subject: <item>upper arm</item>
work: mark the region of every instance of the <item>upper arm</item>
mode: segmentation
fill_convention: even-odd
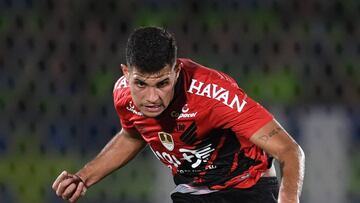
[[[121,139],[125,139],[125,140],[134,144],[138,144],[141,148],[141,145],[143,148],[146,144],[145,140],[143,139],[138,131],[134,129],[128,129],[122,128],[120,132],[119,132],[117,136]]]
[[[283,160],[283,156],[286,155],[286,152],[292,150],[296,150],[300,147],[299,146],[296,142],[284,129],[275,119],[273,119],[258,130],[250,137],[250,141],[264,150],[275,158],[279,160]]]

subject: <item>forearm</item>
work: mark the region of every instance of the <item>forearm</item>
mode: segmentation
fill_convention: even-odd
[[[279,203],[298,203],[302,188],[304,175],[305,160],[304,153],[300,147],[296,146],[288,150],[287,152],[283,153],[284,155],[280,161],[280,163],[282,174],[282,178],[279,193]]]
[[[109,174],[115,170],[123,166],[127,163],[145,146],[145,141],[130,137],[125,134],[118,133],[103,149],[93,160],[88,163],[80,170],[76,173],[83,181],[87,188],[96,183]]]
[[[305,159],[304,153],[300,146],[296,142],[281,126],[275,119],[273,121],[268,123],[256,132],[249,140],[264,150],[280,162],[281,166],[282,176],[282,182],[281,180],[278,202],[281,203],[298,203],[302,187],[304,175]]]

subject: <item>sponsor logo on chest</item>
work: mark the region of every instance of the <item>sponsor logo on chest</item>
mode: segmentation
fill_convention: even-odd
[[[169,150],[170,152],[159,150],[155,150],[150,145],[150,148],[159,160],[163,162],[170,168],[175,167],[177,168],[185,162],[191,163],[191,168],[194,169],[198,168],[202,163],[207,163],[210,158],[213,151],[216,149],[210,144],[194,149],[180,148],[174,150],[174,142],[171,134],[164,132],[159,132],[158,134],[161,142],[165,148]],[[217,168],[212,165],[205,169],[212,169]],[[174,153],[176,151],[179,153]]]
[[[189,111],[188,104],[185,104],[182,109],[181,113],[180,113],[176,111],[172,111],[170,115],[171,117],[179,119],[186,118],[192,118],[196,117],[196,116],[198,112],[193,112],[189,113]]]
[[[193,78],[191,84],[187,92],[193,94],[206,97],[217,100],[221,102],[227,106],[233,109],[235,108],[238,112],[241,112],[247,102],[245,101],[246,97],[240,100],[238,96],[238,95],[232,93],[232,94],[226,89],[220,87],[216,84],[211,83],[209,84],[204,83]]]

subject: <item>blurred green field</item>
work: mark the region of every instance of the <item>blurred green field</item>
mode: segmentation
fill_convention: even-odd
[[[75,172],[91,158],[87,158],[81,157],[77,152],[67,152],[67,156],[48,153],[45,155],[41,155],[37,146],[36,141],[29,139],[27,143],[22,143],[19,138],[20,143],[15,144],[19,148],[18,152],[2,155],[0,159],[0,185],[10,191],[11,197],[15,202],[24,203],[48,203],[55,195],[51,188],[52,183],[62,170],[66,170],[70,172]],[[152,167],[151,160],[145,159],[141,154],[129,164],[120,170],[107,177],[93,187],[89,189],[82,202],[86,202],[95,199],[111,200],[132,199],[139,201],[148,199],[153,189],[151,186],[154,175],[152,172]]]

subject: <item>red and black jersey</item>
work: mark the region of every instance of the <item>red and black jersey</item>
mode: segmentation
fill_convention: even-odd
[[[272,115],[260,105],[247,96],[238,86],[234,79],[219,71],[207,68],[188,59],[178,59],[177,63],[183,63],[179,78],[175,88],[175,96],[166,110],[159,116],[155,118],[145,117],[133,103],[126,78],[122,77],[116,82],[114,89],[114,103],[122,125],[123,129],[135,129],[142,135],[143,139],[147,142],[158,159],[170,168],[174,177],[175,184],[187,184],[195,186],[207,186],[215,191],[231,187],[240,188],[247,188],[253,186],[259,179],[262,173],[270,167],[271,159],[264,151],[249,141],[250,137],[260,128],[273,119]]]

